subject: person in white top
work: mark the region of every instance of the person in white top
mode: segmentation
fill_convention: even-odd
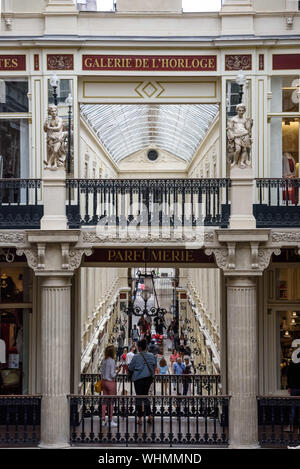
[[[128,366],[130,363],[135,354],[134,352],[135,348],[135,346],[132,346],[129,353],[127,353],[126,360],[126,365]]]
[[[116,374],[120,371],[120,367],[116,367],[116,360],[115,362],[116,353],[115,346],[111,345],[106,348],[104,354],[104,359],[101,365],[101,371],[102,387],[103,395],[116,395]],[[112,400],[109,406],[107,402],[102,405],[102,416],[103,424],[105,424],[105,419],[106,407],[108,410],[108,421],[110,421],[110,425],[113,427],[117,425],[112,419],[113,413],[113,403]]]

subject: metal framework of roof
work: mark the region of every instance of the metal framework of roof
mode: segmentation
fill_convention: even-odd
[[[82,117],[94,130],[101,143],[113,160],[117,163],[128,156],[140,150],[153,146],[165,150],[189,163],[219,111],[219,106],[215,104],[202,104],[162,105],[158,104],[128,105],[88,105],[84,104],[80,107]]]

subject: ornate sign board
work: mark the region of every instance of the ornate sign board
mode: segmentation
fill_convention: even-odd
[[[25,71],[26,69],[26,55],[0,55],[0,71]]]
[[[84,263],[87,266],[94,263],[118,265],[123,264],[132,264],[137,265],[144,264],[146,260],[148,264],[156,265],[161,264],[210,264],[213,268],[215,265],[214,255],[207,256],[203,249],[167,248],[150,248],[146,251],[142,248],[94,248],[91,256],[85,256]]]
[[[132,55],[133,56],[117,55],[82,55],[82,69],[86,71],[178,71],[185,71],[196,72],[205,71],[209,72],[217,70],[217,56],[213,55],[187,56]]]
[[[300,54],[273,54],[272,59],[273,70],[298,70],[300,67]]]

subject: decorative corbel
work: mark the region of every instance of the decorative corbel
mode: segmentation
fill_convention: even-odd
[[[44,270],[45,268],[45,258],[46,244],[44,243],[38,243],[37,254],[37,269],[40,270]]]
[[[229,242],[228,244],[227,242],[228,250],[228,269],[235,269],[235,253],[236,243],[234,242]]]
[[[18,256],[22,256],[23,254],[26,256],[29,267],[33,269],[34,271],[37,270],[38,264],[38,250],[36,249],[25,248],[21,248],[16,250],[16,255]]]
[[[71,248],[73,249],[68,249],[68,254],[66,249],[64,250],[63,257],[63,263],[64,267],[63,268],[74,271],[75,270],[80,267],[80,266],[82,259],[83,254],[90,256],[94,250],[90,249],[81,249]],[[66,257],[67,254],[67,259]]]
[[[209,256],[213,254],[214,254],[217,266],[222,270],[226,268],[228,264],[228,251],[226,248],[222,247],[223,248],[211,248],[205,249],[205,254]]]
[[[264,270],[269,266],[270,260],[273,253],[277,256],[281,254],[281,250],[273,247],[274,248],[264,248],[258,249],[258,259],[259,269]]]
[[[259,267],[259,260],[258,253],[259,243],[257,242],[250,242],[251,246],[251,256],[252,260],[251,265],[252,269],[258,269]]]
[[[69,268],[69,244],[66,243],[66,244],[63,243],[61,247],[62,251],[62,269],[64,269],[68,270]]]

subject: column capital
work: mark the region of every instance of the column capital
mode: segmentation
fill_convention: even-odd
[[[268,244],[269,238],[269,230],[240,230],[227,230],[227,234],[222,230],[218,230],[217,234],[219,245],[205,249],[205,254],[209,255],[214,254],[217,266],[223,270],[225,276],[238,277],[246,277],[261,276],[266,268],[269,266],[272,254],[279,255],[281,252],[280,247]]]
[[[64,238],[60,233],[57,239],[47,240],[44,235],[33,239],[31,239],[29,235],[30,244],[18,248],[16,254],[19,256],[25,255],[29,266],[33,269],[36,275],[41,276],[72,276],[75,271],[79,268],[84,255],[88,256],[92,254],[92,249],[89,247],[77,247],[73,239]]]

